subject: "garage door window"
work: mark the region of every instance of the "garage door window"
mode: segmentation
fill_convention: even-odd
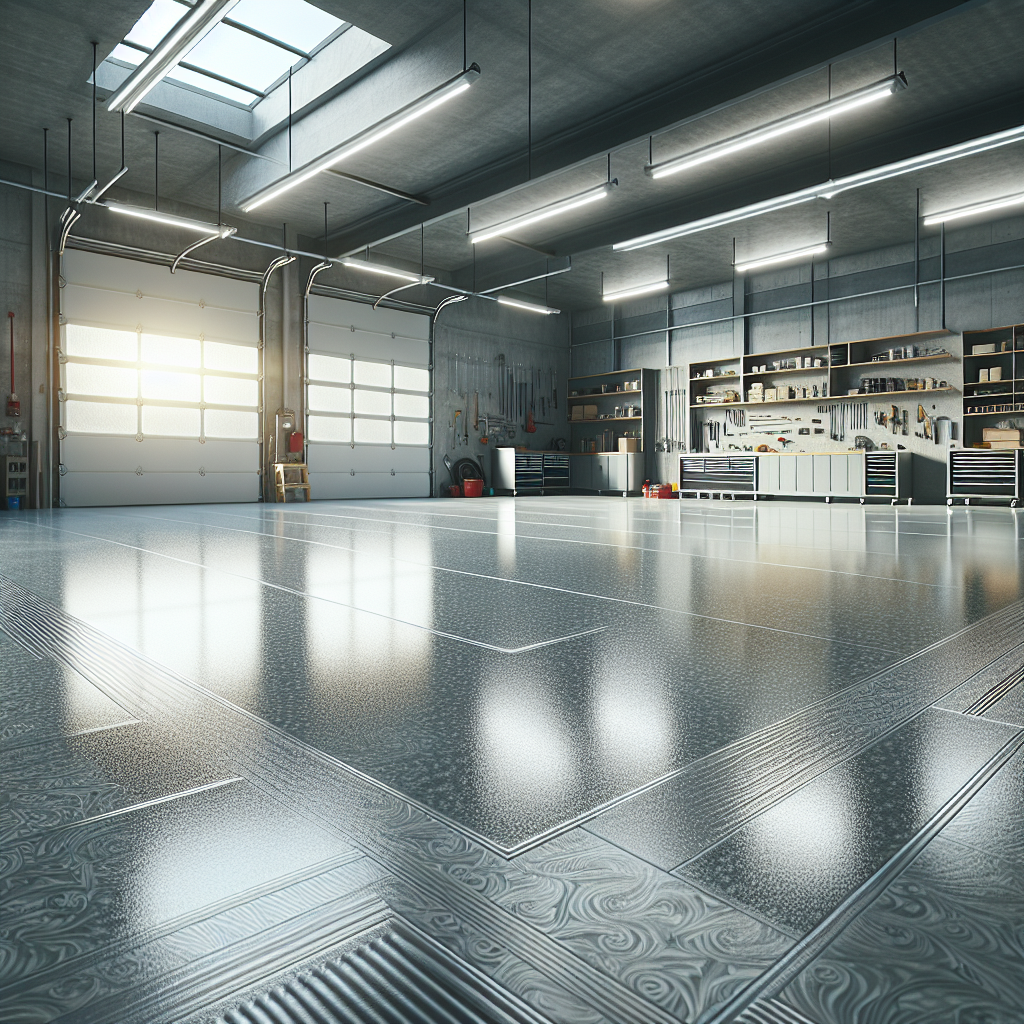
[[[393,447],[427,447],[430,442],[429,415],[429,373],[427,368],[380,361],[311,353],[308,361],[309,381],[307,392],[309,441],[356,445],[389,445]]]
[[[64,427],[68,434],[126,435],[196,439],[219,438],[255,440],[258,435],[258,399],[257,352],[256,347],[211,340],[168,336],[143,331],[131,332],[67,323],[64,340]]]

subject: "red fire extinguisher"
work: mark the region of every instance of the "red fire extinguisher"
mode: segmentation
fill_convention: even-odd
[[[11,382],[11,391],[8,398],[6,408],[6,415],[9,417],[20,417],[20,403],[15,391],[14,368],[14,313],[9,311],[8,314],[10,326],[10,350]]]

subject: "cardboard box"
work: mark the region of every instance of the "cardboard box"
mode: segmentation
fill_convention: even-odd
[[[989,382],[989,368],[984,368],[979,370],[979,383],[985,383]]]
[[[618,439],[618,453],[635,453],[639,451],[639,438],[630,438],[622,437]]]
[[[989,354],[994,353],[996,350],[995,343],[989,344],[976,344],[972,346],[972,355]]]
[[[1014,449],[1022,447],[1020,440],[991,440],[981,442],[979,447],[995,450]]]
[[[571,420],[575,421],[582,420],[584,416],[584,405],[574,405],[571,409]]]
[[[983,428],[983,441],[1009,441],[1020,442],[1024,433],[1020,428]]]
[[[764,392],[764,401],[768,402],[777,401],[777,388],[766,388]]]
[[[597,419],[597,405],[590,405],[588,404],[583,406],[583,419]]]
[[[989,382],[995,382],[1002,381],[1002,367],[991,367],[989,370]]]

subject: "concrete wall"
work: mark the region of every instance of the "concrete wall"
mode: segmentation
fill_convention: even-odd
[[[438,315],[434,336],[434,460],[436,493],[444,494],[450,480],[442,458],[446,453],[453,463],[461,457],[474,457],[482,466],[488,486],[491,481],[490,452],[496,444],[512,444],[538,450],[549,449],[553,438],[568,438],[565,408],[568,368],[568,314],[541,316],[476,298],[446,306]],[[504,355],[506,367],[515,364],[540,370],[546,404],[542,413],[538,394],[534,396],[536,432],[531,434],[524,431],[524,418],[519,416],[510,424],[515,432],[511,438],[507,429],[493,433],[487,445],[479,443],[485,427],[481,419],[474,429],[472,413],[475,394],[478,398],[480,415],[499,416],[498,357]],[[559,408],[549,408],[546,401],[553,372]],[[461,441],[455,441],[455,410],[464,411],[458,419]]]
[[[841,299],[812,308],[780,310],[812,301],[811,266],[803,265],[748,275],[743,299],[746,310],[758,314],[739,322],[726,319],[733,315],[733,281],[618,306],[613,324],[607,307],[573,314],[572,363],[574,375],[637,367],[658,368],[751,353],[768,352],[817,344],[860,340],[934,329],[941,326],[940,287],[935,283],[920,287],[920,307],[915,308],[912,288],[848,298],[912,283],[914,279],[913,243],[826,261],[814,267],[813,299]],[[945,283],[945,324],[956,332],[1024,322],[1024,269],[995,270],[1024,264],[1024,217],[1014,217],[946,232],[946,276],[974,275]],[[924,500],[943,500],[941,472],[946,455],[932,443],[913,436],[895,438],[873,422],[874,410],[888,408],[892,400],[870,398],[866,433],[876,443],[897,441],[915,453],[915,468]],[[959,361],[937,364],[927,372],[942,375],[957,391],[927,396],[926,411],[931,416],[949,416],[960,423],[963,371]],[[934,235],[921,239],[920,281],[933,281],[939,277],[939,238]],[[799,450],[836,450],[853,444],[850,431],[844,445],[822,438],[799,438]],[[766,407],[765,411],[807,420],[817,415],[815,405]],[[677,458],[659,457],[649,470],[667,480],[677,479]],[[898,396],[895,402],[916,418],[917,396]],[[761,443],[767,438],[746,436],[742,443]],[[959,355],[959,339],[950,339],[949,348]],[[906,372],[925,375],[924,367]]]

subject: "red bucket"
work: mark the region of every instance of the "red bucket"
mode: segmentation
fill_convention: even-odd
[[[483,479],[463,479],[462,486],[462,490],[463,496],[468,498],[473,497],[481,497],[483,492]]]

